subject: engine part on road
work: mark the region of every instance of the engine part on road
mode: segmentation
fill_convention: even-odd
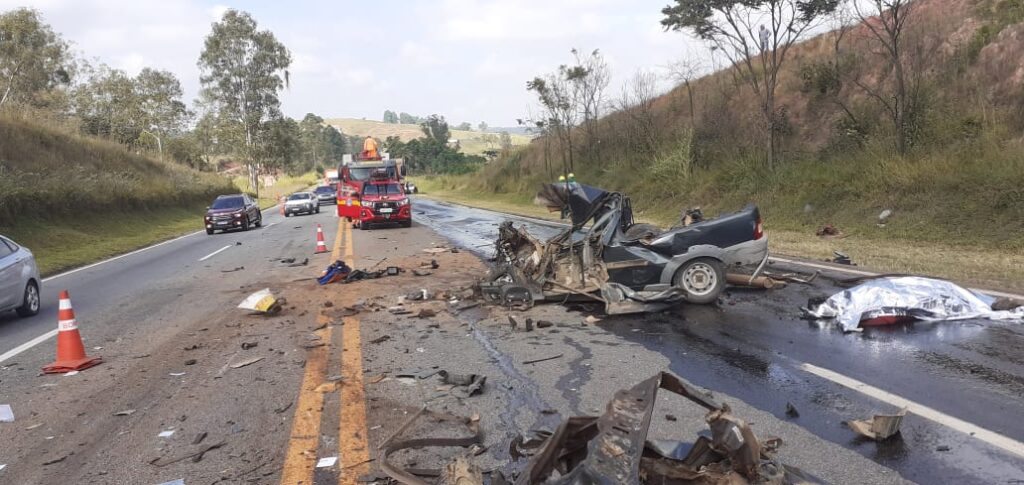
[[[673,374],[662,372],[628,389],[618,391],[608,404],[603,416],[577,416],[566,419],[549,438],[542,449],[534,455],[515,483],[521,485],[544,483],[556,484],[685,483],[776,484],[817,483],[821,482],[796,468],[782,464],[773,455],[781,441],[777,439],[759,440],[745,421],[732,415],[727,405],[717,403],[709,396]],[[708,410],[705,419],[711,431],[711,438],[700,436],[685,454],[676,446],[668,447],[646,441],[657,394],[660,388],[678,394]]]
[[[432,469],[410,468],[405,469],[397,467],[388,461],[389,456],[398,451],[411,448],[427,448],[456,447],[466,448],[482,443],[483,439],[479,424],[479,416],[475,415],[463,421],[471,436],[452,438],[416,438],[403,441],[394,441],[406,431],[425,412],[425,406],[399,427],[398,431],[382,443],[381,469],[394,480],[407,485],[429,485],[419,476],[436,477],[442,474],[441,470]]]

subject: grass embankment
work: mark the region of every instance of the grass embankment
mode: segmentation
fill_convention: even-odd
[[[94,261],[201,228],[202,209],[217,195],[236,191],[228,179],[212,173],[204,173],[130,152],[120,145],[42,126],[28,120],[5,116],[0,118],[0,232],[33,250],[42,272],[48,274]]]
[[[735,210],[752,201],[761,207],[773,252],[819,260],[829,258],[835,249],[849,254],[858,265],[881,272],[928,274],[986,287],[1024,290],[1024,178],[1024,152],[1009,151],[978,153],[969,164],[959,163],[961,154],[950,153],[905,160],[863,155],[863,159],[842,163],[796,162],[769,174],[757,164],[740,162],[714,170],[658,172],[658,160],[646,167],[605,166],[597,170],[582,169],[579,181],[622,191],[632,197],[638,219],[664,226],[674,225],[683,207],[701,206],[706,216]],[[421,178],[416,181],[426,196],[479,207],[538,217],[553,218],[546,210],[531,203],[542,178],[492,164],[478,175]],[[837,240],[816,237],[815,230],[831,222],[847,235]],[[877,217],[884,208],[894,212],[884,226],[879,226]]]

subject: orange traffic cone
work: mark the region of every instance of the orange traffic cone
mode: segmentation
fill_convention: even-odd
[[[326,246],[322,229],[321,225],[317,223],[317,238],[315,254],[325,253],[329,251]]]
[[[102,358],[98,357],[92,358],[87,357],[77,326],[75,316],[67,289],[63,290],[59,295],[58,327],[56,361],[42,368],[45,373],[63,373],[85,369],[96,365],[102,362]]]

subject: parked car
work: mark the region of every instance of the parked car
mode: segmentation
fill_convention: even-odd
[[[310,192],[297,192],[290,195],[286,201],[285,206],[285,216],[288,217],[294,214],[304,213],[311,214],[320,212],[318,198],[316,195]]]
[[[243,229],[247,231],[252,226],[260,227],[262,223],[262,214],[255,199],[246,194],[219,195],[207,210],[204,219],[205,226],[207,234],[212,234],[217,230]]]
[[[31,251],[17,244],[6,237],[0,236],[0,312],[15,310],[20,317],[27,317],[35,315],[40,311],[40,287],[41,281],[35,259]]]
[[[481,287],[487,299],[528,305],[541,300],[564,300],[578,296],[605,301],[608,314],[654,311],[680,301],[701,304],[715,302],[726,285],[726,267],[755,266],[762,268],[768,258],[768,245],[757,206],[750,205],[737,212],[666,230],[634,222],[629,199],[621,194],[580,184],[564,185],[545,185],[536,199],[553,210],[563,210],[571,215],[572,226],[553,238],[543,241],[506,221],[499,229],[496,259],[498,265]]]
[[[337,192],[336,188],[329,185],[317,187],[314,191],[319,205],[328,204],[337,204]]]

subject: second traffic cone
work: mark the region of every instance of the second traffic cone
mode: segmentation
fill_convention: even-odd
[[[315,254],[325,253],[329,251],[326,246],[322,229],[321,225],[317,224],[317,237]]]
[[[87,357],[77,326],[75,316],[67,289],[60,292],[58,316],[57,353],[55,362],[43,367],[44,373],[63,373],[81,370],[94,366],[102,362],[102,358],[98,357],[91,358]]]

